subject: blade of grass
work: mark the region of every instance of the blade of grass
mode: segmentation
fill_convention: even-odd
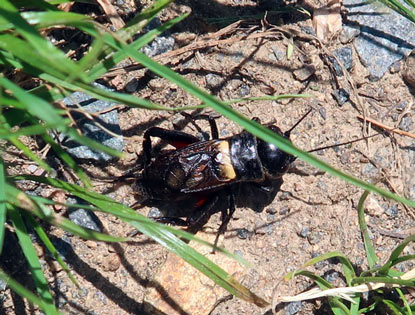
[[[375,251],[368,232],[368,227],[367,227],[364,215],[364,205],[365,201],[369,194],[369,191],[366,190],[362,195],[360,199],[359,198],[358,208],[357,206],[358,214],[359,224],[362,235],[364,242],[367,260],[368,260],[369,268],[373,268],[377,264],[379,260],[376,255]]]
[[[355,285],[367,283],[373,282],[371,283],[381,283],[392,284],[398,286],[406,286],[411,287],[415,286],[415,279],[409,280],[405,280],[396,278],[384,277],[357,277],[352,280],[352,284]]]
[[[283,99],[294,98],[305,98],[312,97],[312,95],[308,94],[285,94],[281,95],[269,96],[269,95],[257,97],[249,97],[234,99],[227,101],[224,102],[225,104],[230,105],[236,103],[251,101],[258,101],[265,100],[274,101]]]
[[[67,275],[75,285],[79,288],[80,288],[79,284],[74,277],[71,272],[69,268],[62,258],[49,238],[46,233],[40,225],[33,217],[30,213],[24,211],[23,214],[28,223],[29,223],[38,235],[40,239],[52,255],[58,262]]]
[[[8,203],[18,208],[26,210],[49,223],[57,226],[69,232],[82,238],[108,242],[120,242],[129,240],[128,238],[116,237],[85,228],[82,227],[63,217],[53,213],[47,206],[39,202],[39,199],[35,200],[32,199],[26,194],[11,185],[6,183],[6,199]]]
[[[18,238],[19,243],[22,250],[28,263],[37,291],[39,295],[47,304],[45,304],[46,310],[47,313],[52,312],[57,312],[57,311],[53,304],[53,299],[52,295],[49,291],[47,281],[43,273],[41,265],[37,256],[31,239],[25,226],[22,218],[18,210],[12,206],[8,206],[8,213],[15,229],[15,232]]]
[[[26,40],[29,45],[25,50],[29,50],[33,49],[43,60],[49,60],[49,65],[53,65],[55,69],[64,75],[70,75],[77,72],[77,77],[81,80],[86,82],[87,75],[79,71],[79,66],[66,57],[64,53],[42,37],[33,26],[29,25],[22,17],[19,12],[18,8],[13,5],[13,3],[8,0],[2,0],[0,3],[0,15],[15,26],[15,31],[21,35]]]
[[[0,155],[0,255],[1,255],[3,248],[5,233],[6,210],[5,195],[5,186],[6,182],[5,181],[6,179],[4,169],[4,163],[2,158]]]
[[[352,279],[356,276],[354,270],[353,266],[347,257],[345,256],[341,253],[337,251],[333,251],[319,256],[311,259],[304,264],[300,269],[303,269],[329,259],[336,258],[342,263],[343,268],[347,284],[350,285]],[[297,275],[295,270],[292,272],[288,273],[285,277],[286,281]]]
[[[45,313],[49,315],[56,314],[56,315],[60,314],[56,309],[52,309],[55,307],[54,306],[53,304],[41,299],[34,294],[30,291],[25,288],[20,284],[4,273],[4,272],[0,267],[0,279],[6,282],[9,287],[14,291],[21,296],[22,296],[32,303],[39,306]]]
[[[102,75],[106,73],[110,69],[123,60],[128,56],[121,49],[113,54],[103,59],[98,63],[94,64],[90,71],[88,73],[90,81],[94,81]],[[139,37],[138,39],[137,39],[128,45],[135,49],[139,49],[149,43],[155,38],[162,33],[181,21],[189,15],[186,14],[173,19]]]
[[[404,307],[408,315],[412,315],[412,312],[408,301],[405,297],[405,296],[400,288],[397,288],[396,291],[399,295],[401,300],[404,305]]]

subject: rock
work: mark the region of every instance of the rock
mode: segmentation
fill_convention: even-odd
[[[396,204],[390,207],[386,207],[385,213],[389,216],[392,217],[397,217],[399,212],[398,207]]]
[[[114,253],[109,255],[105,258],[105,259],[103,263],[103,270],[106,271],[116,271],[120,267],[121,261],[118,255]]]
[[[217,301],[229,294],[227,292],[175,254],[169,253],[165,262],[154,279],[154,286],[148,286],[144,299],[145,311],[154,314],[157,309],[157,314],[209,314],[215,306]],[[243,268],[233,259],[221,254],[211,254],[211,249],[192,240],[189,245],[218,265],[221,266],[238,279],[242,276]],[[217,233],[202,232],[196,233],[196,236],[212,243]],[[174,297],[174,304],[168,299],[164,297]],[[227,246],[225,246],[228,250],[233,251]]]
[[[354,40],[354,44],[361,61],[366,66],[370,73],[370,78],[373,82],[379,80],[388,70],[393,63],[401,59],[415,47],[415,29],[410,21],[391,10],[379,4],[370,3],[364,0],[346,0],[342,3],[348,10],[348,26],[360,26],[360,35]],[[380,14],[379,9],[388,11],[388,14]]]
[[[272,49],[276,59],[278,60],[276,61],[281,61],[285,59],[286,53],[283,51],[278,49],[278,47],[274,46],[273,45]]]
[[[206,86],[211,89],[213,88],[217,88],[220,84],[222,81],[222,80],[221,76],[214,74],[213,74],[210,73],[205,76]]]
[[[94,213],[94,212],[80,208],[80,209],[69,208],[68,211],[69,215],[69,219],[74,222],[74,223],[83,227],[86,228],[96,231],[101,232],[101,227],[102,225],[99,219]],[[78,203],[83,204],[83,201],[76,198],[68,198],[68,203]]]
[[[109,134],[84,115],[73,111],[72,115],[81,131],[83,135],[88,137],[95,141],[118,151],[122,151],[124,147],[124,143],[122,139]],[[59,134],[59,139],[62,145],[66,147],[66,151],[75,158],[80,159],[92,160],[99,162],[107,162],[116,158],[114,157],[102,152],[93,151],[88,147],[80,144],[67,137],[63,134]],[[74,108],[77,104],[81,105],[82,109],[89,113],[100,112],[116,104],[110,102],[96,99],[82,92],[76,92],[63,99],[63,103],[70,108]],[[96,119],[98,123],[113,133],[121,136],[121,130],[118,121],[118,115],[116,109],[102,114]],[[95,85],[101,88],[106,89],[104,86],[97,84]]]
[[[147,45],[142,48],[142,52],[149,57],[153,57],[160,54],[164,53],[173,49],[175,44],[175,39],[171,36],[169,32],[165,32],[154,39],[151,43]],[[161,21],[157,18],[153,18],[144,30],[149,31],[161,26]]]
[[[351,47],[341,47],[343,48],[336,49],[333,53],[342,64],[347,71],[350,71],[353,65],[353,58],[352,51]],[[337,76],[343,76],[343,71],[341,67],[335,58],[329,56],[328,58],[331,63],[332,63],[335,70]]]
[[[138,90],[139,81],[135,78],[134,78],[128,82],[125,86],[125,91],[129,93],[133,93]]]
[[[405,63],[405,67],[403,72],[402,75],[405,82],[409,87],[415,90],[415,70],[414,72],[415,66],[415,51],[414,51],[406,58]]]
[[[379,204],[376,199],[370,197],[366,202],[365,205],[365,209],[369,215],[374,216],[380,217],[384,212],[384,210]]]
[[[360,34],[360,28],[357,26],[350,26],[344,25],[339,37],[340,40],[342,44],[346,44],[350,42]]]
[[[287,304],[284,308],[284,314],[287,315],[293,315],[297,313],[301,310],[302,306],[302,302],[300,301],[296,301],[298,302],[291,302]]]
[[[250,231],[244,228],[240,228],[242,229],[236,229],[237,236],[241,239],[247,239],[251,233],[249,232]]]
[[[301,231],[297,234],[300,236],[304,238],[305,238],[309,235],[309,231],[310,232],[308,227],[302,227]]]
[[[250,87],[248,85],[244,84],[242,84],[239,89],[238,93],[240,97],[244,97],[250,94]]]
[[[306,65],[305,67],[293,71],[293,75],[295,79],[301,82],[303,82],[310,78],[316,71],[315,67],[312,65]]]
[[[342,88],[335,90],[332,93],[332,95],[339,105],[340,106],[344,105],[349,99],[350,95],[350,93],[344,89]]]
[[[412,120],[411,115],[407,114],[402,118],[402,119],[399,125],[399,129],[403,130],[404,131],[409,132],[411,130],[412,124]]]

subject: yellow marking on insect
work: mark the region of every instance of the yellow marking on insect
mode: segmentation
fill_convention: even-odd
[[[227,141],[220,141],[217,146],[219,152],[216,156],[215,160],[219,164],[219,168],[222,176],[228,180],[232,180],[232,179],[236,178],[236,173],[232,164],[231,158],[230,157],[229,142]]]

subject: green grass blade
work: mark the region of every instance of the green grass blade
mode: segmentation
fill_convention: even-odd
[[[4,168],[4,163],[2,158],[0,155],[0,255],[1,255],[3,247],[5,234],[5,228],[6,212],[5,193],[6,187],[5,189],[6,180]]]
[[[58,71],[62,73],[62,75],[70,75],[76,72],[80,80],[84,80],[88,77],[84,73],[79,71],[79,67],[67,57],[66,57],[64,53],[43,38],[34,27],[28,24],[22,17],[19,12],[18,8],[13,5],[13,3],[8,0],[2,0],[0,3],[0,15],[15,26],[15,31],[21,35],[27,42],[27,44],[25,51],[34,50],[34,52],[38,53],[40,58],[47,62],[41,64],[50,64]]]
[[[38,235],[40,239],[52,255],[58,262],[62,268],[66,273],[73,283],[79,288],[80,288],[79,284],[78,283],[72,274],[69,268],[62,258],[49,238],[46,233],[40,225],[33,217],[30,213],[26,212],[23,212],[23,214],[28,223],[31,225]]]
[[[117,92],[109,91],[87,84],[80,83],[74,84],[69,83],[47,74],[42,74],[40,78],[60,86],[70,91],[76,92],[77,91],[81,91],[86,93],[93,97],[104,100],[117,103],[122,103],[132,107],[142,108],[154,110],[183,110],[183,108],[168,108],[134,96]],[[201,108],[195,106],[194,108]]]
[[[388,314],[393,314],[400,315],[405,314],[402,311],[402,309],[399,304],[398,304],[393,301],[385,299],[380,299],[382,303],[386,305],[390,310],[391,312],[393,312]]]
[[[409,303],[404,294],[400,288],[397,288],[396,290],[399,295],[401,300],[404,305],[404,309],[405,309],[408,315],[412,315],[412,311]]]
[[[66,231],[85,239],[90,239],[98,241],[111,242],[127,241],[128,238],[115,237],[89,229],[80,226],[67,219],[52,212],[48,207],[37,200],[34,200],[29,196],[11,185],[6,183],[6,199],[8,203],[16,207],[26,210],[49,223],[58,226]]]
[[[367,259],[368,259],[369,268],[374,268],[374,266],[378,263],[378,259],[375,252],[372,242],[371,242],[368,230],[365,219],[364,212],[364,203],[370,192],[366,191],[365,191],[359,200],[358,207],[357,206],[358,214],[359,224],[361,232],[363,237]]]
[[[20,284],[4,273],[4,272],[0,267],[0,279],[6,282],[9,287],[14,291],[21,296],[25,298],[30,302],[34,304],[39,306],[46,314],[50,315],[57,314],[55,315],[61,314],[55,309],[53,309],[54,305],[43,300],[38,297],[30,291],[25,288]]]
[[[353,266],[347,257],[345,256],[341,253],[337,251],[333,251],[316,257],[311,259],[308,261],[300,268],[301,270],[310,266],[312,266],[322,261],[323,261],[334,258],[340,259],[339,260],[343,267],[343,269],[347,284],[350,285],[352,279],[356,276],[354,270]],[[288,273],[285,277],[286,281],[297,275],[297,271],[293,271],[293,272]]]
[[[126,53],[120,50],[106,58],[105,58],[98,63],[94,65],[88,74],[91,81],[95,80],[106,73],[110,69],[123,60],[128,56]],[[155,38],[162,33],[181,21],[189,15],[183,15],[178,17],[171,20],[139,37],[138,39],[128,45],[134,49],[139,49],[149,43]]]
[[[58,113],[56,109],[47,102],[42,99],[32,95],[23,89],[13,83],[4,77],[0,77],[0,85],[7,89],[11,91],[15,97],[19,100],[26,111],[30,114],[48,123],[61,125],[59,129],[64,133],[67,129],[66,120],[61,117]]]
[[[359,284],[371,282],[376,283],[381,283],[392,284],[400,286],[406,286],[411,287],[415,286],[415,279],[409,280],[405,280],[397,278],[383,277],[357,277],[352,280],[353,285],[357,285]]]
[[[20,246],[24,254],[29,266],[37,291],[39,295],[46,303],[46,313],[53,312],[57,311],[53,304],[53,297],[49,291],[47,281],[43,273],[41,265],[35,251],[33,244],[27,231],[22,218],[16,207],[10,206],[8,209],[8,213],[11,220],[15,229],[16,234],[18,238]]]

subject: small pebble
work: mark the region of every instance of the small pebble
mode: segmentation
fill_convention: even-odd
[[[342,88],[335,90],[332,93],[332,95],[339,105],[340,106],[344,105],[349,99],[350,95],[350,93],[344,89]]]
[[[284,308],[284,314],[287,315],[293,315],[297,313],[301,310],[302,306],[302,302],[300,301],[296,301],[298,302],[291,302],[287,304]]]
[[[385,212],[388,216],[393,217],[399,216],[398,215],[399,211],[398,210],[398,206],[396,205],[392,205],[394,206],[388,207],[386,208]]]
[[[408,114],[406,114],[402,119],[399,125],[399,129],[403,130],[404,131],[409,132],[411,130],[412,126],[412,119],[410,115]]]
[[[326,109],[323,107],[319,107],[319,113],[321,117],[325,120],[326,120],[327,115],[326,114]]]
[[[315,67],[312,65],[306,65],[305,67],[293,71],[293,75],[295,79],[301,82],[303,82],[310,78],[316,71]]]
[[[302,227],[302,228],[298,235],[304,238],[306,238],[308,236],[309,232],[309,228],[307,227]]]
[[[250,231],[244,228],[240,228],[242,229],[236,229],[237,235],[240,239],[247,239],[251,233],[249,232]]]

